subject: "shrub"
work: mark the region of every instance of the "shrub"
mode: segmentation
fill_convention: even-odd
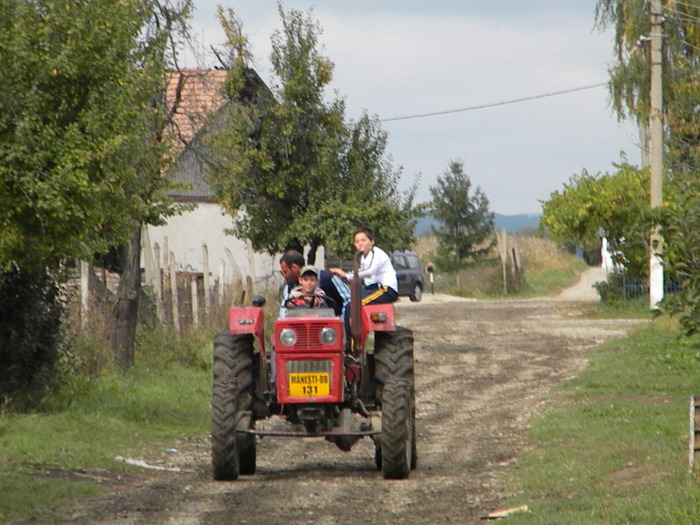
[[[0,392],[5,404],[21,405],[34,403],[51,386],[64,342],[64,332],[62,326],[65,310],[60,287],[54,273],[47,269],[29,270],[15,267],[0,275],[0,371]]]
[[[624,292],[624,288],[625,274],[622,272],[611,272],[605,281],[599,282],[593,285],[599,293],[602,303],[610,305],[623,301],[625,299]]]

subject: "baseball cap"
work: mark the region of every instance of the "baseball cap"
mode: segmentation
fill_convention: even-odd
[[[316,268],[312,265],[306,265],[301,269],[300,273],[300,277],[308,273],[313,273],[317,278],[318,276],[318,272]]]

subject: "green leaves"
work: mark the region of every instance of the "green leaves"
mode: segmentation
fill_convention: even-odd
[[[163,202],[164,182],[160,176],[163,148],[154,137],[164,124],[160,113],[153,110],[164,81],[162,73],[166,68],[162,37],[172,26],[149,27],[157,11],[150,0],[90,0],[39,0],[32,2],[0,1],[0,66],[3,72],[0,96],[0,223],[4,226],[0,232],[0,265],[12,260],[23,266],[41,266],[74,257],[88,257],[124,241],[139,223],[165,211],[150,204]]]
[[[441,225],[432,228],[438,239],[445,261],[442,263],[459,268],[463,260],[469,257],[477,257],[487,250],[482,244],[493,232],[494,224],[494,214],[490,212],[488,199],[478,186],[473,192],[470,178],[464,171],[463,162],[451,160],[443,175],[438,177],[436,186],[429,187],[432,198],[432,215]]]
[[[387,138],[378,121],[365,115],[356,123],[345,121],[345,105],[341,99],[327,101],[325,89],[332,81],[333,63],[316,50],[320,28],[314,20],[295,10],[286,12],[280,7],[283,29],[272,36],[272,61],[279,86],[273,93],[259,86],[253,96],[246,97],[254,75],[251,69],[236,67],[229,69],[227,82],[229,102],[224,110],[225,116],[204,141],[211,153],[210,172],[212,185],[220,201],[234,218],[233,234],[251,240],[254,249],[275,253],[293,247],[324,245],[335,252],[352,252],[352,233],[359,225],[374,229],[382,246],[387,249],[409,245],[413,239],[413,219],[419,212],[413,204],[414,190],[402,194],[397,189],[400,173],[394,170],[386,153]],[[241,24],[233,18],[223,21],[229,36],[228,55],[236,64],[247,57],[247,43],[240,32]],[[235,86],[249,86],[240,91],[229,91]]]
[[[543,202],[541,223],[554,241],[581,245],[587,250],[598,250],[601,236],[607,237],[612,250],[620,253],[627,268],[635,275],[645,275],[648,256],[647,239],[651,226],[646,217],[649,206],[649,177],[647,171],[640,170],[626,163],[616,165],[617,171],[612,174],[600,174],[593,176],[584,171],[579,175],[573,175],[562,191],[553,192],[548,201]]]

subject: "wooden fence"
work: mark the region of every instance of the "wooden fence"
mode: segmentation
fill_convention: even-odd
[[[142,246],[143,261],[142,282],[144,293],[141,312],[170,324],[179,332],[191,327],[196,328],[209,317],[213,308],[227,308],[234,305],[241,305],[256,293],[274,288],[277,283],[273,269],[257,278],[252,256],[248,256],[249,267],[242,271],[230,251],[226,250],[228,263],[220,261],[215,275],[211,272],[208,246],[202,245],[202,266],[200,271],[178,263],[175,254],[167,249],[167,238],[165,247],[160,247],[157,243],[152,246]],[[83,261],[79,264],[80,316],[82,325],[86,326],[90,318],[90,310],[94,305],[96,296],[113,295],[118,288],[119,275],[95,268]]]

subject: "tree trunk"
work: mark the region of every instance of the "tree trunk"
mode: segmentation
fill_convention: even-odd
[[[124,270],[121,277],[117,294],[117,300],[112,311],[112,316],[110,338],[111,348],[120,367],[127,368],[133,365],[134,357],[135,338],[138,316],[138,310],[141,287],[140,256],[140,248],[141,226],[131,235],[127,248],[122,252],[124,257],[123,266]]]
[[[316,253],[319,246],[319,242],[317,240],[313,240],[310,245],[310,250],[307,259],[307,264],[314,265],[315,265]]]

